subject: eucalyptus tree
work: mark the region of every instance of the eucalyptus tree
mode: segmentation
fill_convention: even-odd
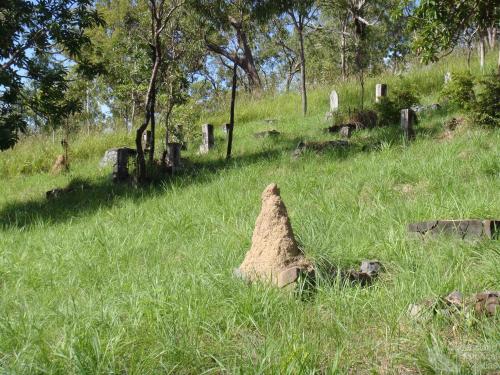
[[[461,0],[452,2],[446,1],[424,0],[417,1],[402,1],[402,7],[414,5],[415,8],[410,26],[415,35],[413,42],[413,48],[421,57],[424,62],[436,61],[443,54],[450,53],[458,43],[463,33],[472,32],[478,36],[481,68],[484,66],[484,57],[485,51],[484,40],[489,30],[495,30],[500,20],[500,3],[496,0],[479,0],[475,1]],[[500,68],[500,54],[499,56],[499,70]],[[489,38],[495,39],[496,35]]]
[[[260,23],[267,19],[267,14],[259,12],[260,1],[252,0],[190,0],[190,5],[197,15],[201,33],[208,51],[221,56],[240,67],[246,74],[251,90],[261,90],[263,85],[258,69],[258,65],[255,52],[257,48],[254,37]]]
[[[294,0],[289,2],[286,13],[292,22],[298,39],[300,48],[299,53],[300,61],[301,83],[302,110],[304,117],[307,113],[307,99],[306,76],[306,62],[305,51],[304,36],[306,32],[306,28],[317,18],[318,9],[315,0]]]
[[[68,85],[67,74],[69,66],[74,65],[84,74],[89,75],[97,73],[99,67],[82,58],[81,51],[82,47],[91,43],[90,38],[85,34],[85,30],[102,24],[103,20],[93,6],[93,0],[49,0],[43,1],[15,0],[4,0],[0,7],[0,150],[11,147],[18,141],[18,133],[27,130],[29,120],[26,116],[26,106],[45,119],[45,123],[50,123],[55,126],[71,113],[78,109],[78,103],[65,97]],[[28,93],[37,93],[33,98]]]

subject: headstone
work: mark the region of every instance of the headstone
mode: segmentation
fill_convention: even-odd
[[[147,152],[148,150],[149,152],[152,142],[152,132],[149,130],[147,130],[144,134],[143,132],[142,144],[143,150]]]
[[[352,134],[353,128],[350,126],[344,126],[340,129],[339,133],[342,138],[350,138]]]
[[[452,79],[452,77],[451,72],[447,72],[444,76],[444,82],[445,84],[449,83]]]
[[[223,133],[228,134],[231,126],[231,124],[227,123],[222,125],[222,129]]]
[[[181,157],[180,159],[181,151],[181,144],[179,143],[168,143],[167,146],[166,162],[168,166],[172,168],[172,170],[180,169],[181,165]]]
[[[333,112],[331,113],[338,111],[339,105],[339,100],[337,92],[334,90],[333,90],[330,95],[330,112]]]
[[[387,84],[376,84],[376,103],[378,103],[382,100],[380,99],[387,96]]]
[[[485,237],[491,239],[497,237],[500,231],[500,220],[436,220],[430,221],[409,224],[408,231],[418,233],[422,235],[431,234],[439,234],[444,233],[446,234],[457,235],[463,239]]]
[[[115,148],[113,149],[106,150],[104,155],[99,164],[99,168],[103,168],[107,166],[112,166],[116,163],[117,155],[117,149]]]
[[[402,110],[401,111],[401,126],[404,136],[405,140],[411,140],[415,138],[415,133],[413,127],[415,123],[416,117],[415,112],[411,109],[404,109]]]
[[[120,148],[112,148],[113,149],[108,149],[105,153],[99,164],[99,168],[104,168],[108,166],[113,166],[116,164],[117,160],[117,153]],[[127,148],[128,147],[123,147],[120,149],[126,150],[128,153],[129,157],[135,155],[136,153],[135,149]]]
[[[129,149],[125,148],[118,148],[116,154],[117,158],[113,170],[113,182],[119,182],[126,181],[130,177],[128,169],[128,159],[130,154]]]
[[[199,150],[200,154],[204,154],[208,153],[210,149],[211,149],[215,146],[215,142],[213,125],[209,124],[206,124],[202,125],[202,143],[200,146]]]

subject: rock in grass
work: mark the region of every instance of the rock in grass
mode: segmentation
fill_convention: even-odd
[[[300,142],[297,146],[292,155],[294,158],[298,158],[305,152],[309,150],[315,152],[320,153],[326,150],[342,150],[347,149],[350,145],[348,141],[342,140],[333,140],[335,141],[315,142]]]
[[[262,204],[261,211],[256,221],[251,246],[238,270],[238,275],[245,280],[270,282],[281,287],[288,285],[296,281],[300,272],[305,271],[312,271],[313,266],[304,256],[298,247],[296,242],[286,208],[280,196],[280,192],[276,184],[270,184],[262,194]]]
[[[361,262],[360,270],[361,272],[366,274],[372,277],[376,277],[379,273],[381,271],[382,265],[378,260],[365,260]]]
[[[464,299],[462,293],[459,291],[454,291],[444,298],[445,303],[450,306],[462,307],[464,303]]]
[[[500,309],[499,304],[500,306],[500,291],[487,291],[480,293],[476,294],[473,298],[475,301],[475,306],[474,306],[476,313],[480,314],[484,314],[488,316],[492,316],[496,314]]]
[[[264,131],[255,133],[254,136],[256,138],[264,138],[277,136],[281,134],[279,131],[273,129],[273,130]]]

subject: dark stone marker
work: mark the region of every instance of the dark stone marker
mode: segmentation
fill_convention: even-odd
[[[180,159],[182,145],[179,143],[168,143],[167,146],[167,151],[166,160],[167,166],[171,167],[173,171],[180,168],[181,166],[181,157]]]
[[[200,146],[199,150],[200,154],[205,154],[209,152],[209,150],[213,148],[215,144],[214,131],[213,125],[209,124],[206,124],[202,125],[202,143]]]
[[[497,238],[500,231],[500,220],[441,220],[437,221],[432,221],[413,223],[408,226],[408,231],[425,235],[428,233],[433,234],[439,234],[443,233],[448,234],[457,235],[464,239],[485,237],[491,239]]]
[[[135,151],[128,148],[120,148],[116,150],[116,162],[113,168],[113,182],[120,182],[128,180],[130,176],[128,169],[128,161],[129,157],[135,153]]]
[[[378,103],[382,100],[380,99],[387,96],[387,84],[377,84],[376,87],[376,103]]]
[[[415,123],[416,117],[415,112],[411,109],[404,109],[402,110],[401,111],[401,126],[404,136],[405,140],[409,141],[415,138],[415,133],[413,127]]]

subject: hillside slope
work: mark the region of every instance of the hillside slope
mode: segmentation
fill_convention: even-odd
[[[407,314],[408,305],[460,289],[466,296],[483,290],[500,290],[500,241],[466,242],[445,236],[423,241],[409,237],[405,229],[409,222],[438,218],[500,218],[500,130],[464,126],[445,136],[442,123],[456,114],[446,108],[421,116],[416,141],[405,145],[397,126],[355,132],[350,150],[290,157],[295,145],[302,140],[329,140],[337,137],[323,132],[330,88],[321,88],[311,92],[311,116],[299,117],[299,96],[291,94],[254,101],[239,100],[233,160],[224,162],[224,139],[220,127],[216,127],[217,149],[208,156],[195,156],[196,144],[186,154],[190,161],[185,171],[159,184],[141,189],[111,184],[108,170],[98,170],[98,160],[105,148],[132,141],[123,134],[81,137],[73,144],[75,157],[70,174],[55,177],[45,172],[57,151],[56,146],[28,140],[17,149],[0,155],[4,175],[0,189],[0,366],[6,373],[314,373],[441,373],[486,373],[500,369],[500,332],[497,318],[478,317],[468,313],[430,315],[427,319],[414,319]],[[348,286],[339,280],[320,280],[315,294],[302,298],[262,285],[249,286],[233,278],[231,270],[239,265],[249,247],[254,223],[260,208],[260,193],[271,181],[279,184],[296,236],[306,255],[318,263],[330,263],[343,268],[357,267],[363,259],[379,259],[386,269],[371,287]],[[423,103],[435,103],[447,65],[415,71],[409,78],[420,89]],[[56,200],[45,201],[44,191],[72,183],[79,187],[84,180],[84,187]],[[264,119],[277,119],[273,127],[283,133],[277,138],[255,139],[253,133],[270,128]],[[350,84],[338,87],[342,104],[354,106],[356,87]],[[398,78],[382,76],[370,81],[367,90],[371,94],[376,81],[395,82]],[[224,113],[207,119],[217,124],[224,122]],[[27,157],[37,162],[20,174]],[[49,162],[39,162],[38,150],[45,150]]]

